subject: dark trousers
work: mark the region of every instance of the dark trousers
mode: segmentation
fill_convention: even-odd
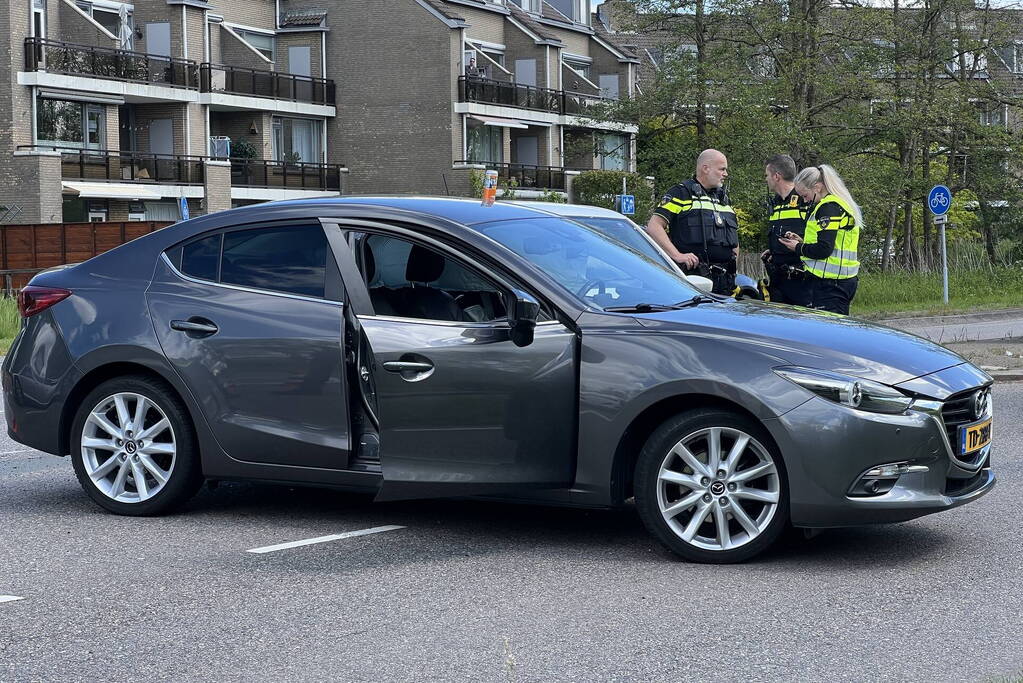
[[[811,307],[812,295],[810,283],[803,275],[796,279],[790,279],[783,272],[771,269],[768,271],[769,277],[769,295],[772,302]]]
[[[807,274],[808,280],[812,288],[812,308],[837,313],[848,316],[850,304],[856,292],[858,284],[858,277],[839,279],[823,279]]]
[[[735,287],[735,261],[727,262],[708,264],[701,262],[697,268],[691,269],[682,268],[684,274],[689,275],[696,275],[708,278],[713,282],[712,293],[720,294],[730,296],[734,293]]]

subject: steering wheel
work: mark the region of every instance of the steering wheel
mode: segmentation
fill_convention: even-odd
[[[586,282],[576,293],[580,298],[586,298],[588,292],[592,289],[596,288],[598,291],[596,295],[606,294],[606,291],[604,281],[600,279],[597,279]]]

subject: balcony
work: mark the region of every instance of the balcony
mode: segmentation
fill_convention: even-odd
[[[200,68],[201,92],[221,92],[231,94],[314,104],[328,106],[335,106],[335,85],[332,80],[307,77],[284,73],[204,63]]]
[[[329,164],[230,158],[232,187],[277,188],[281,189],[327,191],[341,191],[341,166]]]
[[[470,76],[459,76],[459,102],[470,102],[503,106],[568,115],[577,115],[584,116],[588,107],[608,101],[601,97],[579,93],[541,88],[515,83]]]
[[[125,151],[27,145],[18,149],[47,150],[59,151],[61,155],[61,175],[63,179],[125,183],[144,183],[166,185],[202,185],[204,181],[204,157],[179,155],[164,155]]]
[[[553,190],[566,191],[565,170],[573,170],[562,167],[538,166],[521,164],[484,162],[463,160],[454,162],[458,165],[467,165],[484,166],[490,170],[497,170],[499,185],[509,185],[511,189],[524,190]]]
[[[198,90],[199,86],[199,65],[194,61],[102,47],[82,45],[31,37],[25,40],[25,69],[30,72],[41,71],[52,73]]]

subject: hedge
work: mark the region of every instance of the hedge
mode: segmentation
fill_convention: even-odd
[[[626,181],[627,193],[636,196],[636,214],[630,218],[640,224],[645,224],[656,205],[653,189],[643,176],[635,173],[596,170],[583,172],[573,180],[574,198],[576,204],[591,205],[617,210],[614,196],[622,194],[622,178]]]

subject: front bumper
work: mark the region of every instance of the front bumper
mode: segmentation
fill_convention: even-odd
[[[790,484],[790,511],[793,525],[801,527],[839,527],[904,521],[968,503],[982,496],[995,486],[995,477],[991,469],[991,445],[986,446],[970,467],[954,459],[941,417],[939,402],[925,402],[902,415],[884,415],[856,410],[819,398],[815,398],[767,424],[783,454]],[[902,475],[891,490],[881,495],[862,497],[849,495],[849,489],[862,473],[874,466],[901,461],[927,470]]]

